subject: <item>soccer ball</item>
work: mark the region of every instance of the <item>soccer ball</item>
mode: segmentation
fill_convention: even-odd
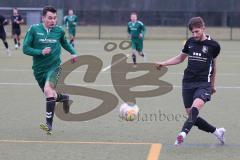
[[[123,103],[120,107],[120,117],[123,119],[127,121],[132,121],[136,119],[138,115],[139,111],[139,107],[135,104],[127,103]]]

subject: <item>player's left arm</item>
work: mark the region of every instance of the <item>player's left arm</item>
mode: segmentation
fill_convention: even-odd
[[[212,70],[213,68],[212,73],[210,78],[211,82],[212,93],[213,95],[216,91],[216,78],[217,66],[216,64],[217,60],[217,56],[219,55],[221,48],[219,44],[217,42],[216,48],[214,50],[213,55]]]
[[[216,72],[217,70],[216,66],[217,68],[216,61],[217,58],[216,58],[214,59],[213,60],[213,64],[212,69],[213,67],[211,78],[210,76],[211,82],[212,93],[213,95],[216,91],[216,84],[215,86],[216,82],[215,84],[216,80]]]
[[[146,28],[144,24],[142,24],[142,28],[141,35],[142,33],[142,38],[144,38],[146,32]]]
[[[77,26],[77,22],[78,20],[77,15],[74,20],[74,23],[72,23],[76,26]]]
[[[73,63],[77,61],[77,54],[76,50],[71,46],[73,45],[69,45],[71,44],[67,41],[64,30],[62,33],[62,35],[60,41],[61,44],[63,48],[69,52],[71,54],[72,58],[71,58]]]

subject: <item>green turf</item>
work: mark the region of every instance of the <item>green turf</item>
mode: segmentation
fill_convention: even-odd
[[[212,97],[212,101],[206,104],[200,115],[205,118],[211,123],[220,127],[224,126],[227,130],[226,135],[226,145],[219,146],[214,136],[200,131],[194,127],[182,147],[175,147],[172,145],[185,119],[184,118],[185,113],[181,97],[181,82],[183,70],[186,66],[186,63],[170,67],[167,73],[161,79],[173,84],[174,88],[170,93],[161,96],[148,98],[138,98],[137,103],[141,110],[141,114],[149,117],[142,117],[138,120],[131,122],[126,122],[119,119],[118,114],[119,106],[122,102],[112,85],[110,69],[100,73],[94,83],[89,83],[83,82],[84,73],[86,66],[78,69],[68,77],[67,82],[82,85],[87,85],[91,88],[112,93],[119,98],[119,105],[112,111],[107,114],[95,119],[84,122],[71,122],[63,121],[55,117],[53,135],[49,136],[45,135],[39,128],[39,124],[44,121],[45,106],[44,97],[37,85],[32,74],[31,67],[31,57],[23,55],[22,50],[15,50],[13,45],[12,40],[8,39],[12,54],[11,58],[6,55],[2,43],[0,47],[0,103],[1,101],[0,123],[0,158],[14,160],[21,159],[30,160],[34,159],[38,160],[47,159],[67,159],[72,160],[79,159],[94,160],[109,159],[120,160],[127,159],[146,160],[151,145],[145,144],[132,145],[130,144],[65,144],[47,143],[46,141],[100,142],[127,142],[160,143],[163,145],[159,159],[166,160],[176,160],[189,159],[196,160],[209,159],[213,160],[226,159],[236,160],[240,155],[239,130],[240,126],[239,119],[239,115],[240,109],[238,104],[240,87],[239,78],[240,78],[239,63],[240,58],[239,51],[239,42],[235,41],[220,41],[222,51],[218,59],[217,67],[217,93]],[[100,41],[96,40],[78,40],[75,45],[79,55],[93,55],[99,58],[103,61],[103,68],[110,65],[112,56],[121,53],[129,54],[130,50],[122,50],[118,48],[111,52],[104,51],[104,45],[110,41],[104,40]],[[182,40],[156,41],[147,40],[144,49],[147,54],[148,62],[153,63],[159,60],[163,60],[173,56],[179,53],[182,47]],[[71,108],[71,112],[78,113],[88,111],[100,104],[100,101],[93,98],[73,95],[74,104]],[[64,50],[63,61],[67,61],[70,57]],[[151,119],[150,115],[156,115],[158,119]],[[9,144],[1,140],[11,140]],[[120,43],[120,41],[111,40],[111,42]],[[159,113],[167,115],[161,118]],[[20,140],[26,140],[22,143],[16,143]],[[138,57],[139,63],[144,61]],[[31,140],[31,144],[26,142]],[[176,116],[180,117],[177,121]]]

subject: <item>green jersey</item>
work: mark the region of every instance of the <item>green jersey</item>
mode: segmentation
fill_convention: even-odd
[[[132,39],[138,39],[140,38],[139,36],[141,32],[143,35],[144,36],[146,30],[144,24],[140,21],[138,21],[134,23],[132,22],[128,22],[128,32],[131,36]]]
[[[65,17],[65,25],[69,28],[75,28],[77,24],[77,16],[76,15],[72,15],[72,16],[69,15]]]
[[[59,66],[61,63],[61,57],[60,59],[61,51],[61,46],[73,55],[77,54],[74,48],[70,45],[66,39],[65,35],[65,31],[59,26],[54,26],[54,27],[50,29],[46,29],[43,24],[35,24],[30,27],[25,36],[23,44],[23,53],[27,55],[33,56],[33,65],[32,67],[35,72],[39,72],[48,70],[51,67],[55,66]],[[42,54],[42,50],[47,47],[51,47],[51,51],[50,54],[44,55]]]

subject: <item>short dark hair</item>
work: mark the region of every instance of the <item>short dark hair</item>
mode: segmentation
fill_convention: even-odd
[[[42,14],[44,17],[47,13],[48,12],[57,13],[57,11],[54,7],[50,6],[45,6],[43,9]]]
[[[193,28],[200,28],[205,27],[205,25],[204,20],[200,17],[194,17],[190,19],[188,23],[188,27],[191,32]]]

